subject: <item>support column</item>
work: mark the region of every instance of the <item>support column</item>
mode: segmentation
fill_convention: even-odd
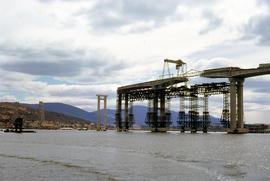
[[[204,95],[204,100],[203,98],[204,104],[203,114],[203,118],[202,125],[203,133],[207,133],[209,124],[210,123],[209,116],[208,105],[209,107],[208,102],[208,95]]]
[[[239,81],[238,79],[237,86],[237,104],[238,110],[237,114],[238,118],[237,123],[237,128],[244,128],[244,112],[243,97],[243,87],[244,79],[240,79]]]
[[[230,132],[234,132],[236,129],[236,80],[232,78],[231,80],[230,78]]]
[[[121,132],[122,130],[122,94],[120,93],[118,93],[117,107],[116,116],[115,115],[116,119],[116,127],[118,132]]]
[[[223,108],[222,112],[221,123],[223,126],[223,127],[228,129],[229,127],[230,129],[230,111],[229,104],[230,106],[229,99],[230,94],[228,93],[224,93],[223,96]]]
[[[97,96],[98,101],[97,106],[97,128],[96,126],[97,131],[100,131],[101,130],[100,123],[100,96]]]
[[[132,128],[133,126],[134,120],[133,107],[133,102],[131,101],[129,105],[129,128]]]
[[[178,119],[181,133],[184,133],[186,128],[186,121],[185,106],[185,98],[186,97],[182,96],[180,98],[180,106],[179,117]]]
[[[105,131],[106,129],[107,131],[107,124],[106,126],[107,122],[106,124],[107,119],[106,121],[107,115],[107,111],[106,113],[107,109],[107,96],[104,96],[104,109],[103,122],[104,126],[103,126]]]
[[[128,94],[125,94],[125,126],[124,131],[128,131],[129,129],[129,114],[128,111],[129,113],[128,108],[128,100],[129,102],[128,98]]]
[[[98,99],[97,108],[97,131],[106,131],[107,127],[106,129],[106,116],[107,100],[107,95],[97,95],[97,101]],[[102,99],[104,102],[103,115],[102,119],[103,117],[103,126],[101,129],[101,122],[100,117],[101,119],[100,113],[101,115],[100,107],[100,103]]]
[[[155,92],[153,103],[153,121],[152,128],[151,126],[152,131],[158,131],[158,94],[159,93]]]

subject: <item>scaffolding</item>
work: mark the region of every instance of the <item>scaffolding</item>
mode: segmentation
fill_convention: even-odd
[[[208,107],[209,107],[208,102],[208,95],[204,95],[203,104],[204,104],[203,109],[203,113],[202,124],[202,128],[204,133],[207,133],[209,125],[210,125],[210,117]]]
[[[171,120],[170,103],[170,99],[169,97],[165,97],[165,91],[161,91],[158,93],[157,91],[153,99],[148,100],[148,111],[146,115],[145,122],[148,125],[152,132],[164,132],[168,130],[172,122]],[[159,98],[160,95],[160,100]]]
[[[133,106],[133,101],[131,101],[129,105],[129,128],[132,128],[134,123],[134,119]]]
[[[230,110],[229,112],[230,105],[229,101],[230,95],[229,93],[225,93],[224,95],[223,93],[223,107],[221,119],[220,121],[224,128],[230,128]]]
[[[121,130],[122,123],[121,112],[121,100],[125,100],[125,115],[127,111],[128,112],[126,104],[129,100],[132,105],[134,101],[148,100],[148,110],[146,115],[145,122],[149,127],[151,131],[156,132],[161,132],[169,130],[172,123],[172,120],[170,108],[171,107],[170,103],[172,98],[179,98],[180,102],[179,111],[177,122],[181,132],[190,131],[195,134],[198,131],[202,131],[206,133],[210,124],[210,117],[208,108],[209,104],[209,96],[214,95],[223,94],[228,96],[230,91],[230,84],[225,82],[219,82],[217,83],[213,83],[197,84],[190,87],[184,86],[174,87],[176,86],[169,86],[165,88],[155,87],[151,87],[147,88],[143,87],[134,89],[129,87],[124,89],[118,89],[118,99],[116,115],[116,121],[118,130]],[[130,113],[133,117],[133,119],[128,119],[129,124],[130,126],[134,118],[133,111],[129,110]],[[225,104],[226,100],[224,103],[224,108],[228,108],[229,106]],[[125,126],[128,124],[124,124],[125,130],[130,128]]]

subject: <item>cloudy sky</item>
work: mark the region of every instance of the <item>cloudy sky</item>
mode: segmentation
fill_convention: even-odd
[[[261,63],[270,62],[270,0],[226,0],[222,1],[210,0],[88,0],[0,0],[0,101],[17,101],[29,103],[36,103],[40,100],[47,102],[61,102],[73,105],[91,111],[96,110],[96,94],[106,94],[110,95],[109,107],[114,109],[116,89],[119,86],[158,78],[162,71],[164,58],[177,59],[181,58],[188,63],[188,69],[200,70],[225,66],[238,66],[243,68],[256,67]],[[247,123],[258,122],[270,122],[270,97],[268,92],[270,87],[270,76],[264,76],[245,80],[245,119]],[[219,98],[212,98],[210,104],[212,113],[217,115],[221,113],[222,104]]]

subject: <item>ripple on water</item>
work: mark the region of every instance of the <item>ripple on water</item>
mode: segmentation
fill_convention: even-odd
[[[232,177],[237,177],[244,178],[247,174],[247,172],[243,171],[241,167],[241,166],[245,166],[243,165],[236,164],[230,163],[226,163],[228,164],[223,165],[224,171],[224,175]]]
[[[96,175],[98,179],[105,180],[116,181],[117,179],[113,177],[115,176],[105,173],[99,171],[94,168],[88,167],[83,167],[79,165],[59,161],[51,160],[45,160],[39,159],[32,157],[27,157],[15,155],[0,154],[0,157],[8,158],[12,158],[22,160],[27,160],[29,161],[41,163],[43,165],[52,165],[60,167],[64,167],[66,169],[75,170],[77,174],[79,173],[83,173],[92,174]],[[5,168],[0,166],[1,170]]]

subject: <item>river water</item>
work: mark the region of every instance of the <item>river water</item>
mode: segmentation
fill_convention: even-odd
[[[169,180],[196,180],[200,181],[223,180],[260,180],[270,181],[270,134],[258,134],[230,135],[223,133],[194,134],[174,132],[156,134],[142,131],[126,133],[118,133],[114,131],[101,132],[91,131],[42,131],[38,130],[36,134],[27,133],[23,134],[4,133],[0,131],[0,181],[15,181],[72,180],[76,181],[81,180],[158,180],[162,181]]]

